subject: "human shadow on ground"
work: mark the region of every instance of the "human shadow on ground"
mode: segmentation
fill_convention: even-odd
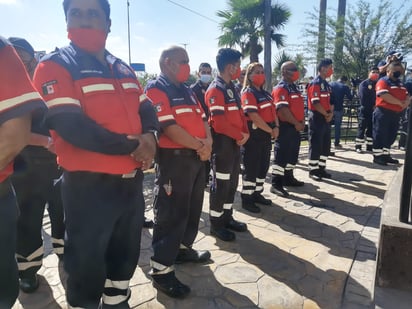
[[[401,164],[392,164],[384,166],[373,163],[373,158],[372,154],[363,154],[361,155],[368,156],[369,156],[368,161],[356,159],[352,157],[351,158],[339,156],[337,155],[328,157],[328,160],[335,161],[345,162],[354,165],[361,166],[372,169],[385,170],[394,170],[398,168]],[[401,156],[395,155],[392,157],[397,158],[401,158]]]
[[[321,269],[308,260],[304,259],[293,254],[292,244],[288,252],[272,244],[274,233],[269,233],[263,226],[260,235],[265,235],[260,238],[255,238],[250,232],[242,233],[237,233],[237,239],[235,243],[229,244],[217,240],[216,243],[221,249],[239,255],[245,262],[256,266],[265,274],[275,280],[284,284],[298,294],[317,303],[320,308],[330,308],[328,309],[340,308],[347,276],[346,271],[337,270],[333,268],[338,265],[328,265],[318,260],[319,264],[323,265]],[[296,304],[291,304],[294,295],[284,288],[281,289],[282,293],[275,292],[279,284],[270,281],[265,284],[273,284],[273,295],[261,295],[264,302],[266,299],[268,305],[284,307],[297,308]],[[363,286],[354,280],[355,287],[361,295],[371,295]],[[317,253],[314,253],[312,257],[307,254],[308,258],[316,260]],[[260,307],[265,308],[265,304],[259,303]]]
[[[260,220],[256,223],[253,219],[249,220],[248,224],[257,224],[270,228],[270,224],[274,224],[283,230],[308,240],[322,244],[329,248],[329,253],[333,255],[353,259],[357,245],[361,240],[364,245],[372,248],[376,247],[375,243],[363,237],[360,232],[352,229],[349,220],[343,217],[337,217],[334,222],[326,223],[320,221],[323,215],[328,216],[326,210],[331,211],[335,210],[327,207],[319,208],[315,208],[308,204],[306,199],[302,201],[298,198],[290,202],[287,209],[277,205],[266,207],[261,207],[262,213],[255,215],[241,209],[238,211]],[[330,215],[325,220],[333,220]],[[366,217],[362,223],[367,223]],[[337,227],[343,225],[342,230]]]
[[[139,283],[145,285],[145,289],[149,290],[150,296],[143,295],[147,299],[141,299],[140,304],[144,305],[148,308],[159,306],[159,302],[166,308],[192,309],[193,308],[226,308],[230,309],[241,308],[256,308],[256,303],[246,296],[239,293],[235,290],[222,285],[215,277],[212,268],[207,264],[200,264],[188,263],[179,265],[175,265],[176,277],[191,288],[191,292],[188,297],[182,300],[173,299],[152,287],[149,274],[150,270],[149,260],[153,253],[151,246],[152,234],[152,230],[143,230],[139,265],[141,272]],[[203,212],[204,216],[199,225],[199,233],[194,246],[197,249],[206,249],[211,250],[208,247],[209,242],[204,243],[205,248],[199,248],[198,242],[203,242],[209,231],[208,219]],[[225,252],[220,252],[216,246],[212,251],[212,255],[221,255]],[[258,299],[257,290],[255,299]]]

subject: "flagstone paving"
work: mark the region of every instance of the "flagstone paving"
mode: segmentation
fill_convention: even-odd
[[[372,154],[358,154],[353,151],[354,144],[345,144],[343,150],[337,150],[334,157],[330,157],[327,168],[333,176],[331,180],[315,181],[308,178],[307,161],[307,148],[303,148],[295,174],[298,179],[305,181],[305,187],[289,189],[289,198],[278,197],[270,193],[270,176],[266,180],[264,196],[273,200],[272,206],[262,206],[261,214],[253,214],[241,209],[239,193],[234,206],[236,219],[247,222],[250,231],[237,234],[237,240],[232,243],[219,242],[209,234],[210,224],[208,217],[208,193],[205,194],[205,201],[197,239],[194,248],[211,250],[212,259],[209,264],[202,265],[188,264],[176,266],[177,277],[192,288],[190,296],[183,300],[171,299],[153,288],[148,274],[151,251],[151,230],[143,230],[139,265],[131,281],[132,295],[129,303],[132,308],[144,309],[171,308],[181,309],[232,308],[263,308],[267,309],[296,308],[310,309],[321,308],[333,309],[338,308],[375,308],[372,298],[375,272],[375,261],[382,201],[386,190],[397,170],[396,166],[383,167],[372,163]],[[64,285],[60,284],[66,275],[55,254],[48,254],[40,271],[40,289],[34,294],[20,293],[18,301],[13,308],[66,308]],[[152,201],[150,187],[153,179],[150,174],[146,182],[146,195],[148,206]],[[392,150],[393,156],[403,162],[404,152]],[[47,219],[44,226],[47,241],[50,225]],[[152,211],[148,210],[145,215],[153,217]],[[46,249],[50,253],[50,244]]]

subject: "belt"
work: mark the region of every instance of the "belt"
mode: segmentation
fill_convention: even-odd
[[[126,178],[126,179],[130,178],[134,178],[137,172],[137,170],[134,170],[128,173],[124,174],[123,175],[122,173],[121,178]]]
[[[175,149],[171,148],[162,148],[161,150],[160,148],[160,153],[172,155],[181,156],[190,156],[197,157],[197,153],[195,150],[184,148]]]

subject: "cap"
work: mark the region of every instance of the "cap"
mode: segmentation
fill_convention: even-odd
[[[33,48],[28,41],[22,38],[14,37],[10,37],[8,40],[11,44],[13,47],[22,49],[28,53],[33,57],[35,56],[35,53]]]

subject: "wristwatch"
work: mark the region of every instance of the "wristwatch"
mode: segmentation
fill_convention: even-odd
[[[147,133],[152,133],[154,137],[157,144],[159,143],[159,132],[156,130],[148,130]]]

